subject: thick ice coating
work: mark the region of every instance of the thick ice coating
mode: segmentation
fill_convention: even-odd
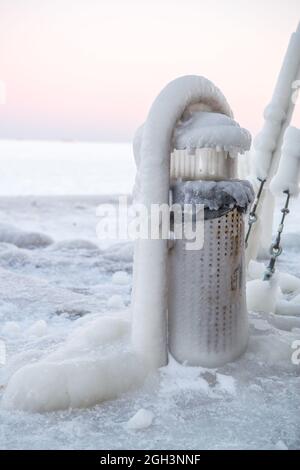
[[[174,130],[172,144],[173,148],[180,149],[210,148],[214,148],[220,151],[222,150],[230,152],[230,156],[235,157],[239,153],[243,153],[249,150],[251,145],[251,135],[247,130],[240,127],[238,123],[229,117],[223,114],[213,112],[201,111],[196,110],[184,115],[178,122]]]
[[[142,383],[147,372],[140,358],[132,351],[126,339],[131,324],[126,320],[120,317],[102,317],[91,321],[75,330],[61,347],[41,360],[20,368],[10,379],[3,398],[2,406],[8,409],[13,408],[27,411],[40,412],[92,406],[105,400],[112,399]]]
[[[153,103],[143,128],[138,130],[134,143],[134,151],[138,169],[137,183],[139,200],[145,207],[150,208],[151,204],[168,204],[170,177],[170,155],[172,148],[172,137],[176,124],[188,107],[192,105],[204,105],[206,109],[232,117],[232,112],[224,96],[216,86],[204,77],[192,76],[183,76],[169,83],[161,92]],[[167,249],[167,240],[138,240],[135,247],[134,281],[132,309],[133,313],[132,336],[134,348],[153,366],[159,367],[167,363],[166,317],[167,307],[167,275],[166,271]]]
[[[271,183],[270,188],[274,195],[279,195],[288,190],[292,196],[297,196],[299,193],[300,167],[300,130],[294,127],[289,127],[286,131],[284,137],[284,141],[282,149],[282,156],[280,161],[278,170]]]
[[[294,84],[300,67],[300,57],[299,53],[300,47],[300,22],[296,31],[292,34],[288,48],[277,81],[270,104],[266,108],[264,112],[264,118],[265,120],[263,128],[254,140],[254,159],[255,173],[258,178],[264,179],[268,177],[274,160],[276,162],[279,155],[282,141],[283,133],[291,118],[295,103],[292,98],[295,88]]]

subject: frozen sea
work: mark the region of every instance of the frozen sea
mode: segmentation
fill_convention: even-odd
[[[0,396],[4,393],[7,382],[13,373],[24,365],[35,362],[59,346],[84,317],[87,322],[97,316],[114,314],[117,306],[112,309],[112,297],[117,295],[125,309],[129,305],[132,273],[132,243],[127,241],[100,242],[96,235],[96,207],[105,202],[116,203],[117,195],[130,193],[134,180],[134,167],[130,144],[103,144],[99,143],[2,141],[0,145],[0,248],[0,337],[7,345],[7,363],[0,367]],[[291,362],[293,341],[300,340],[300,316],[280,317],[250,312],[251,333],[247,353],[237,361],[216,370],[180,366],[173,361],[154,376],[149,376],[142,387],[91,408],[41,413],[33,413],[4,409],[0,404],[0,449],[300,449],[300,392],[299,367]],[[300,276],[300,201],[292,201],[291,214],[287,220],[284,251],[279,263],[281,270]],[[142,407],[155,415],[152,425],[146,429],[134,431],[127,428],[126,423]],[[52,239],[54,243],[29,246],[24,231],[44,234]],[[127,272],[130,282],[125,284],[115,283],[112,276],[118,271]],[[15,227],[15,238],[7,239],[11,225]]]

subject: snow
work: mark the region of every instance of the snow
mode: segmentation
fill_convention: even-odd
[[[153,102],[142,130],[138,128],[138,133],[134,141],[134,151],[139,174],[136,183],[135,193],[142,204],[149,208],[151,204],[161,204],[168,203],[170,176],[170,157],[172,146],[172,138],[175,126],[178,121],[189,106],[203,104],[210,107],[212,111],[232,117],[232,112],[224,96],[214,84],[205,78],[191,75],[178,78],[169,83],[160,93]],[[167,310],[166,297],[167,286],[166,279],[167,240],[137,240],[135,247],[134,280],[134,285],[132,305],[133,315],[132,340],[136,351],[155,367],[167,364],[166,329],[166,314]]]
[[[126,306],[130,301],[133,245],[130,241],[107,245],[96,239],[96,207],[101,202],[115,202],[115,198],[99,196],[50,197],[34,196],[25,198],[0,197],[0,215],[2,223],[15,225],[18,229],[50,235],[54,242],[50,247],[29,249],[3,243],[1,253],[11,249],[9,257],[0,258],[0,338],[5,340],[7,348],[7,364],[0,368],[0,397],[7,394],[7,384],[13,380],[26,379],[20,390],[27,393],[29,380],[36,381],[42,397],[36,400],[41,409],[60,400],[62,405],[69,406],[71,400],[65,396],[66,380],[65,371],[70,380],[68,384],[72,393],[73,408],[40,413],[18,410],[13,406],[15,400],[30,408],[34,400],[17,396],[8,403],[0,405],[0,449],[7,449],[216,449],[276,449],[283,444],[290,449],[298,449],[300,445],[299,390],[299,367],[291,362],[293,341],[299,340],[300,316],[282,316],[249,311],[250,337],[247,351],[240,359],[215,370],[179,365],[171,358],[168,366],[148,375],[142,383],[136,381],[136,356],[130,348],[130,334],[128,327],[130,312],[107,308],[107,302],[115,295],[121,296]],[[300,277],[299,236],[300,217],[299,200],[291,200],[291,216],[287,221],[283,238],[283,252],[278,261],[278,270]],[[107,357],[111,362],[111,370],[122,377],[123,369],[129,368],[131,385],[126,392],[120,386],[117,399],[98,402],[104,395],[104,383],[95,378],[95,370],[101,375],[108,368]],[[137,434],[125,425],[139,409],[149,410],[155,416],[152,425]],[[71,250],[55,245],[62,240],[84,240],[98,246],[97,250],[79,249]],[[28,329],[43,319],[47,325],[47,330],[43,336],[27,335]],[[131,280],[128,284],[116,284],[112,282],[112,274],[119,271],[126,272]],[[88,399],[83,393],[87,386],[95,391],[94,398],[98,404],[85,409]],[[112,342],[108,333],[107,318],[116,318],[116,328],[110,327],[115,336]],[[293,290],[293,299],[287,292],[282,299],[299,307],[299,299]],[[106,325],[103,329],[95,328],[95,322],[103,317]],[[77,350],[71,349],[72,343],[78,334],[81,342]],[[281,217],[279,203],[276,209],[276,222]],[[93,355],[89,347],[90,341],[97,346]],[[75,366],[75,357],[83,359]],[[49,376],[42,372],[44,363]],[[106,385],[112,386],[111,376]],[[120,383],[115,376],[116,386]],[[75,404],[84,408],[74,408]]]
[[[217,385],[219,390],[226,392],[232,395],[236,395],[237,391],[236,390],[236,384],[235,379],[231,376],[218,373],[217,375],[216,373],[217,381]]]
[[[272,193],[276,196],[282,195],[283,191],[289,191],[292,196],[297,196],[299,193],[300,171],[300,130],[294,127],[288,127],[285,133],[282,149],[282,154],[277,172],[271,182],[270,187]]]
[[[176,149],[186,149],[190,150],[198,148],[215,148],[219,151],[228,151],[232,157],[236,157],[238,153],[243,153],[250,149],[251,141],[251,135],[247,130],[240,127],[237,122],[224,114],[212,112],[198,111],[193,111],[179,120],[174,130],[172,142],[172,147]]]
[[[128,429],[133,430],[139,430],[147,428],[152,424],[154,417],[153,413],[151,411],[144,409],[140,409],[135,415],[130,418],[126,425]]]

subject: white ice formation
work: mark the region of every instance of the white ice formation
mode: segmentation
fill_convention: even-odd
[[[282,195],[283,191],[289,191],[292,196],[298,196],[299,192],[300,170],[300,130],[294,127],[289,127],[285,132],[282,150],[282,156],[280,160],[278,171],[272,180],[270,186],[271,191],[275,196]]]
[[[139,202],[150,208],[151,204],[168,204],[169,199],[170,167],[170,158],[174,128],[189,106],[204,105],[208,109],[216,113],[224,114],[232,119],[233,114],[224,96],[216,86],[204,77],[192,76],[183,76],[169,83],[161,92],[155,100],[151,107],[144,126],[138,130],[134,143],[134,151],[138,169],[137,189]],[[142,355],[151,367],[159,367],[167,363],[167,328],[166,323],[167,301],[167,240],[140,240],[136,243],[134,259],[134,286],[132,302],[133,317],[132,334],[133,345],[138,353]]]

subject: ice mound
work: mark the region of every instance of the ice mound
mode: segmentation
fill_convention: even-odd
[[[133,258],[133,243],[131,242],[127,242],[125,243],[117,243],[110,247],[106,249],[104,253],[104,257],[116,261],[132,262]]]
[[[39,320],[37,321],[27,329],[25,334],[37,337],[41,337],[44,336],[47,332],[47,324],[45,320]]]
[[[34,249],[35,248],[43,248],[48,246],[52,244],[53,242],[52,238],[42,233],[36,232],[30,232],[24,231],[13,226],[8,224],[0,223],[0,242],[10,243],[20,248]]]
[[[300,289],[300,279],[293,275],[288,273],[277,271],[276,273],[278,284],[280,289],[283,293],[292,294],[296,294]],[[253,280],[258,279],[263,279],[264,274],[266,270],[265,264],[257,261],[251,260],[248,266],[248,275],[249,279]]]
[[[246,290],[247,296],[247,306],[250,311],[258,312],[275,313],[276,307],[277,302],[280,297],[281,293],[280,289],[278,285],[278,280],[273,276],[270,280],[266,280],[256,279],[248,282]]]
[[[275,313],[279,315],[293,316],[297,316],[300,315],[300,306],[292,299],[289,301],[285,299],[281,299],[277,301]]]
[[[105,400],[112,399],[129,390],[140,385],[143,381],[147,372],[143,363],[130,348],[128,340],[130,322],[119,317],[101,317],[79,327],[59,349],[36,363],[27,365],[18,370],[11,378],[4,393],[2,404],[4,408],[11,408],[34,412],[40,412],[71,408],[78,408],[92,406]]]
[[[141,409],[131,418],[130,418],[126,425],[127,428],[131,430],[139,430],[147,428],[152,424],[154,417],[153,413],[150,411],[145,409]]]
[[[13,321],[8,321],[4,323],[4,324],[1,328],[1,335],[3,335],[6,337],[15,337],[21,334],[21,328],[19,324],[17,322]]]
[[[271,313],[275,313],[279,315],[292,316],[296,316],[300,315],[300,307],[297,300],[300,296],[296,295],[300,292],[300,279],[292,274],[281,272],[277,270],[269,282],[264,280],[263,279],[266,267],[263,263],[251,260],[248,267],[248,274],[249,280],[247,283],[247,305],[249,310],[257,312]]]
[[[118,271],[114,273],[112,277],[112,281],[114,284],[121,285],[128,285],[130,281],[130,278],[127,272],[123,271]]]
[[[245,129],[241,128],[237,122],[224,114],[201,111],[196,111],[183,116],[178,122],[174,130],[172,143],[172,147],[178,149],[186,149],[190,150],[198,148],[215,148],[219,151],[223,150],[229,152],[231,156],[235,156],[239,153],[243,153],[249,150],[251,145],[251,134]]]

